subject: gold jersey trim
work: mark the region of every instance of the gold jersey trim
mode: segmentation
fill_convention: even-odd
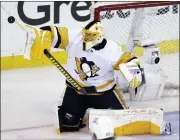
[[[52,45],[53,49],[58,42],[59,42],[59,44],[58,48],[60,48],[66,50],[67,45],[68,46],[69,42],[68,29],[66,27],[62,27],[56,28],[58,27],[51,26],[51,30],[52,36],[51,35],[52,39],[52,43],[53,47]]]
[[[123,97],[120,92],[117,86],[114,88],[114,92],[120,102],[124,109],[128,109],[128,108],[124,99],[123,98]]]
[[[115,70],[119,70],[119,66],[120,64],[128,62],[129,60],[133,58],[133,57],[129,52],[125,52],[127,53],[124,53],[121,57],[116,63],[117,64],[113,65],[113,69]]]
[[[110,80],[106,82],[106,83],[96,87],[98,93],[99,92],[101,91],[98,91],[106,88],[112,84],[113,84],[112,87],[114,86],[113,81],[114,83],[114,80]],[[82,87],[86,87],[88,86],[84,84],[79,82],[79,81],[76,80],[77,83]],[[100,95],[102,94],[95,93],[90,94],[93,95]],[[80,94],[80,92],[76,90],[76,92]],[[67,84],[66,84],[68,86],[72,86]]]

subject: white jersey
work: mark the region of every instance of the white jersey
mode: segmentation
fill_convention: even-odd
[[[98,92],[102,92],[112,88],[115,84],[114,77],[114,71],[112,67],[120,58],[123,54],[123,53],[120,46],[114,42],[110,40],[107,40],[107,42],[104,48],[100,50],[91,49],[87,51],[84,51],[83,48],[82,35],[81,30],[72,30],[68,32],[69,42],[68,47],[67,45],[66,50],[68,54],[68,64],[67,62],[68,68],[67,70],[69,73],[80,85],[85,86],[96,86]]]

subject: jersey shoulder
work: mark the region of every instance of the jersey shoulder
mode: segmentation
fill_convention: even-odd
[[[69,29],[68,32],[68,38],[69,42],[67,48],[66,46],[66,51],[69,52],[71,52],[69,51],[76,48],[74,47],[79,45],[76,45],[82,42],[82,29],[80,28],[76,28],[78,29]]]
[[[122,49],[120,45],[117,45],[119,44],[111,40],[108,40],[107,38],[107,43],[105,47],[105,52],[107,53],[106,56],[106,57],[109,56],[109,60],[113,62],[114,62],[118,61],[120,57],[121,57],[123,53]]]
[[[78,41],[79,43],[79,39],[80,41],[82,37],[82,29],[80,28],[76,28],[78,29],[69,29],[68,34],[69,39],[69,43],[73,43],[72,42],[76,44]]]

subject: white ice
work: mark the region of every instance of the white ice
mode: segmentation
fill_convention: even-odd
[[[1,71],[1,140],[26,139],[69,139],[67,140],[76,139],[81,140],[92,139],[88,132],[87,128],[85,128],[79,132],[73,133],[66,133],[59,135],[57,135],[53,126],[53,109],[55,106],[56,102],[62,95],[63,90],[65,86],[64,83],[65,79],[61,73],[53,66],[48,67],[34,68],[11,70]],[[142,102],[126,102],[130,108],[144,108],[148,107],[163,108],[165,112],[179,111],[179,97],[169,97],[154,101]],[[118,139],[139,139],[152,138],[148,136],[131,136],[129,137],[119,137]],[[180,135],[176,133],[173,135],[175,139]],[[159,137],[154,138],[158,139]]]

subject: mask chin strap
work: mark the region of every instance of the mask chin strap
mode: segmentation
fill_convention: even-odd
[[[88,43],[83,42],[83,50],[85,51],[89,50],[87,49]]]
[[[83,49],[85,52],[86,48],[86,43],[83,42]]]
[[[83,50],[86,51],[87,51],[87,46],[88,44],[84,42],[83,43]]]

